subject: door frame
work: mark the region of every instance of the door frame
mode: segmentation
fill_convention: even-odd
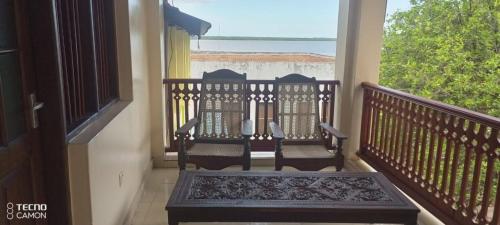
[[[47,214],[48,224],[61,225],[67,225],[71,224],[71,207],[69,193],[69,182],[67,160],[67,153],[66,126],[64,110],[64,99],[62,85],[62,73],[60,47],[58,38],[57,23],[57,17],[55,11],[55,0],[37,0],[31,1],[28,5],[28,9],[32,48],[33,66],[36,78],[35,82],[37,98],[45,104],[43,110],[39,111],[40,146],[41,152],[44,182],[44,189],[48,211]]]

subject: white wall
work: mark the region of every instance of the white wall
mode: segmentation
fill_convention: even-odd
[[[148,12],[148,49],[147,51],[149,55],[149,86],[151,126],[151,141],[152,155],[154,167],[162,167],[165,163],[165,128],[166,124],[164,120],[165,112],[165,105],[163,83],[163,79],[165,71],[164,64],[165,60],[164,43],[163,2],[162,0],[149,0],[145,2],[144,0],[146,9]]]
[[[380,58],[381,56],[383,33],[383,26],[385,19],[386,0],[342,0],[340,2],[337,44],[337,61],[336,74],[341,83],[337,96],[335,118],[336,126],[349,137],[344,146],[344,153],[349,159],[357,158],[356,153],[359,147],[359,143],[363,94],[361,83],[366,81],[378,83]]]
[[[204,71],[211,72],[220,69],[230,69],[239,73],[247,73],[247,79],[275,79],[275,77],[279,77],[293,73],[297,73],[316,77],[316,79],[325,80],[330,80],[334,79],[335,69],[335,60],[332,58],[331,62],[324,62],[276,61],[271,62],[259,61],[235,61],[205,60],[191,60],[191,78],[201,78]]]
[[[120,81],[120,95],[122,100],[118,104],[127,105],[119,114],[107,121],[107,125],[97,131],[91,126],[69,142],[68,149],[68,161],[73,225],[121,225],[125,223],[136,196],[140,191],[144,178],[151,168],[151,138],[149,84],[149,72],[148,48],[152,47],[148,43],[148,12],[146,7],[147,1],[139,0],[116,0],[116,11],[119,73]],[[119,184],[119,174],[123,174],[122,185]]]

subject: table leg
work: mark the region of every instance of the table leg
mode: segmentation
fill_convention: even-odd
[[[168,213],[168,224],[171,225],[177,225],[179,224],[178,220],[172,213]]]
[[[409,218],[405,224],[406,225],[418,225],[417,221],[418,219],[416,218],[418,218],[416,214],[415,216],[413,216],[410,218]]]
[[[171,220],[169,217],[168,224],[171,225],[178,225],[179,223],[179,222],[175,220]]]

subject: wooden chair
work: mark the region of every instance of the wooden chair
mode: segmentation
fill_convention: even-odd
[[[281,170],[283,166],[290,166],[300,170],[319,170],[329,166],[336,166],[336,170],[339,171],[343,168],[343,163],[344,157],[342,153],[342,143],[347,137],[339,131],[332,127],[326,123],[320,123],[318,89],[315,78],[309,78],[303,75],[297,74],[291,74],[280,78],[276,78],[274,92],[276,99],[274,103],[274,116],[273,121],[269,123],[273,137],[276,141],[275,154],[275,170]],[[322,135],[321,131],[326,132],[336,137],[337,141],[335,146]]]
[[[179,139],[178,158],[179,169],[183,171],[186,167],[186,163],[192,163],[196,165],[196,168],[219,169],[234,165],[242,165],[244,170],[250,170],[250,150],[249,139],[253,133],[252,128],[252,121],[248,120],[245,97],[246,83],[246,74],[239,74],[231,70],[223,69],[208,73],[204,72],[203,76],[197,117],[190,120],[175,132]],[[188,148],[186,144],[186,139],[189,135],[189,131],[195,127],[193,145]]]

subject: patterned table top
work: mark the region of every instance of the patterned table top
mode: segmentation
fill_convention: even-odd
[[[339,172],[335,173],[317,172],[232,172],[210,171],[183,171],[180,176],[167,207],[236,207],[262,207],[271,208],[275,207],[326,208],[366,207],[370,208],[387,207],[415,209],[417,208],[394,188],[392,184],[380,173],[353,173]]]

